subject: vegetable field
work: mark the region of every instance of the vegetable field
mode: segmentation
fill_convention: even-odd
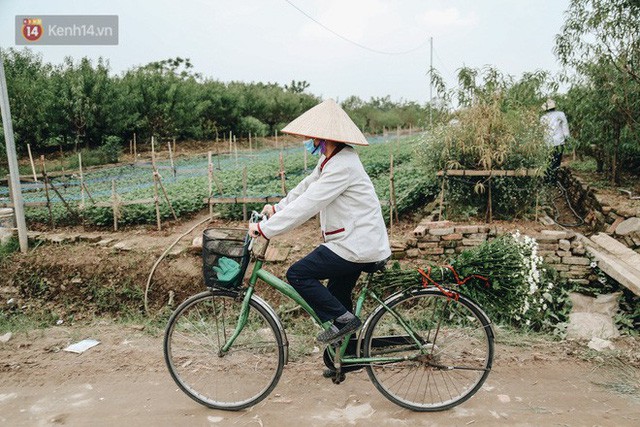
[[[71,224],[81,222],[92,225],[107,226],[113,223],[113,211],[111,207],[98,206],[113,202],[113,183],[120,206],[118,223],[123,224],[153,224],[157,220],[154,203],[138,204],[126,204],[127,201],[150,199],[154,197],[153,170],[151,160],[85,172],[84,181],[86,190],[82,206],[81,182],[78,173],[56,178],[51,181],[68,206],[63,203],[60,197],[49,188],[51,215],[55,224]],[[304,167],[304,149],[302,145],[292,148],[267,150],[216,155],[212,157],[213,173],[219,185],[213,185],[212,197],[239,197],[243,195],[243,168],[247,168],[247,197],[265,197],[282,195],[282,184],[280,176],[280,154],[282,153],[287,189],[291,189],[300,182],[315,165],[317,157],[307,156],[307,171]],[[381,200],[389,200],[389,188],[390,152],[394,153],[395,188],[398,211],[402,213],[434,194],[435,188],[435,176],[428,176],[420,172],[419,166],[412,161],[416,143],[416,137],[407,137],[395,140],[376,137],[370,139],[371,147],[358,148],[358,152]],[[156,165],[161,176],[161,180],[175,213],[179,217],[201,210],[206,206],[202,201],[209,196],[208,159],[205,154],[178,158],[175,162],[175,176],[168,160],[157,160]],[[22,184],[24,201],[46,203],[47,197],[43,182]],[[26,208],[27,220],[31,223],[49,223],[51,219],[48,207],[39,206]],[[239,219],[242,214],[242,205],[216,205],[215,209],[226,218]],[[160,215],[163,220],[172,218],[171,208],[160,194]],[[8,188],[0,186],[0,203],[8,203]]]

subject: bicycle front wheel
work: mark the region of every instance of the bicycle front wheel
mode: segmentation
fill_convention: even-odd
[[[190,397],[201,404],[214,409],[239,410],[254,405],[266,397],[276,385],[281,375],[285,359],[282,338],[275,320],[262,306],[251,299],[246,325],[227,352],[221,352],[222,347],[233,334],[241,312],[242,302],[233,291],[211,290],[196,295],[183,302],[171,316],[165,333],[164,346],[165,360],[172,377],[180,388]]]
[[[458,299],[449,298],[437,289],[420,289],[396,295],[386,301],[387,308],[381,308],[375,313],[363,336],[364,356],[370,358],[380,358],[380,362],[373,362],[367,369],[370,378],[380,392],[396,404],[417,411],[433,411],[446,410],[467,400],[482,386],[491,369],[494,350],[493,335],[488,318],[476,304],[461,294]]]

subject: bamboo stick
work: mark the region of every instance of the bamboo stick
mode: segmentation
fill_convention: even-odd
[[[32,170],[34,181],[34,182],[38,182],[35,166],[31,150],[30,145],[31,144],[27,144],[28,153]]]
[[[389,191],[389,231],[390,235],[393,235],[393,193],[394,189],[393,178],[394,171],[393,170],[393,153],[391,150],[390,155],[390,168]]]
[[[491,176],[490,176],[487,181],[488,185],[487,198],[488,196],[487,207],[487,211],[486,220],[487,224],[492,222],[492,193]]]
[[[62,175],[66,174],[65,173],[64,162],[64,153],[62,147],[62,145],[59,146],[60,152],[60,159]]]
[[[137,145],[136,134],[134,131],[133,138],[133,148],[134,164],[137,160]]]
[[[254,203],[268,203],[266,204],[277,203],[284,198],[280,196],[265,196],[263,197],[220,197],[204,198],[202,203],[217,204],[231,204]]]
[[[235,155],[235,159],[236,167],[238,166],[238,150],[236,137],[234,134],[233,138],[233,142]]]
[[[62,202],[68,212],[72,215],[76,216],[78,214],[72,210],[70,206],[57,189],[53,182],[50,182],[49,184],[58,197]]]
[[[92,197],[91,193],[90,193],[86,184],[85,182],[83,185],[86,192],[89,198],[92,203],[95,203],[94,199]]]
[[[209,200],[212,196],[213,188],[213,173],[212,154],[210,150],[208,153],[208,192]],[[209,213],[210,217],[213,217],[213,205],[209,203]]]
[[[152,164],[154,171],[155,169],[155,140],[154,136],[151,136],[151,140],[152,158]]]
[[[45,158],[42,154],[40,158],[41,162],[41,166],[44,183],[45,192],[47,203],[46,205],[48,209],[50,221],[51,228],[55,227],[54,219],[53,218],[48,187],[48,178],[46,173]]]
[[[288,192],[287,191],[285,178],[285,174],[283,157],[283,153],[281,152],[279,156],[280,168],[281,186],[283,194],[284,195],[286,196]]]
[[[177,155],[176,146],[176,139],[177,138],[173,137],[173,153],[176,153]]]
[[[246,165],[243,169],[243,197],[247,198],[247,168]],[[246,203],[243,203],[243,221],[247,221],[248,220],[247,211],[247,207]]]
[[[157,228],[159,232],[161,229],[161,219],[159,207],[159,198],[158,183],[159,175],[156,168],[155,159],[155,145],[154,136],[151,137],[152,159],[152,167],[154,183],[154,199],[156,214],[157,224]]]
[[[442,215],[443,209],[444,198],[445,188],[445,183],[447,178],[445,173],[442,179],[442,183],[440,197],[439,209],[438,216],[438,221],[442,221],[443,213]]]
[[[166,143],[168,144],[168,148],[171,168],[173,175],[175,181],[177,173],[175,166],[173,156],[173,150],[176,150],[175,149],[175,137],[173,141],[174,143],[174,147],[172,151],[172,147],[170,142]]]
[[[113,217],[114,231],[118,232],[118,221],[119,211],[117,198],[116,187],[116,183],[115,179],[112,179],[112,203]]]
[[[176,213],[169,198],[165,188],[160,178],[159,173],[157,179],[163,193],[164,197],[168,204],[174,218],[174,220],[177,220],[178,218]]]
[[[159,232],[161,229],[161,220],[159,206],[159,201],[158,182],[158,178],[155,172],[154,173],[154,199],[156,214],[157,224],[157,228]]]
[[[83,209],[85,204],[84,179],[83,174],[82,159],[81,152],[78,152],[79,170],[80,179],[81,187],[81,203]]]

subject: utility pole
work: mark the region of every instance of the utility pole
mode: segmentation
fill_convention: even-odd
[[[433,97],[433,93],[432,95],[433,89],[433,37],[430,37],[430,63],[429,76],[430,80],[429,84],[430,88],[429,109],[429,116],[430,128],[434,127],[432,121]]]
[[[26,253],[28,249],[28,242],[27,231],[24,213],[24,208],[20,182],[19,177],[19,171],[17,159],[9,105],[8,93],[2,56],[0,51],[0,107],[5,139],[7,156],[9,167],[12,196],[14,213],[18,230],[20,249],[22,253]]]

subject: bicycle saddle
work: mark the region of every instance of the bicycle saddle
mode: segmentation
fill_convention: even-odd
[[[380,271],[384,271],[386,268],[386,264],[388,260],[389,259],[386,259],[373,263],[362,271],[369,273],[374,273]]]

